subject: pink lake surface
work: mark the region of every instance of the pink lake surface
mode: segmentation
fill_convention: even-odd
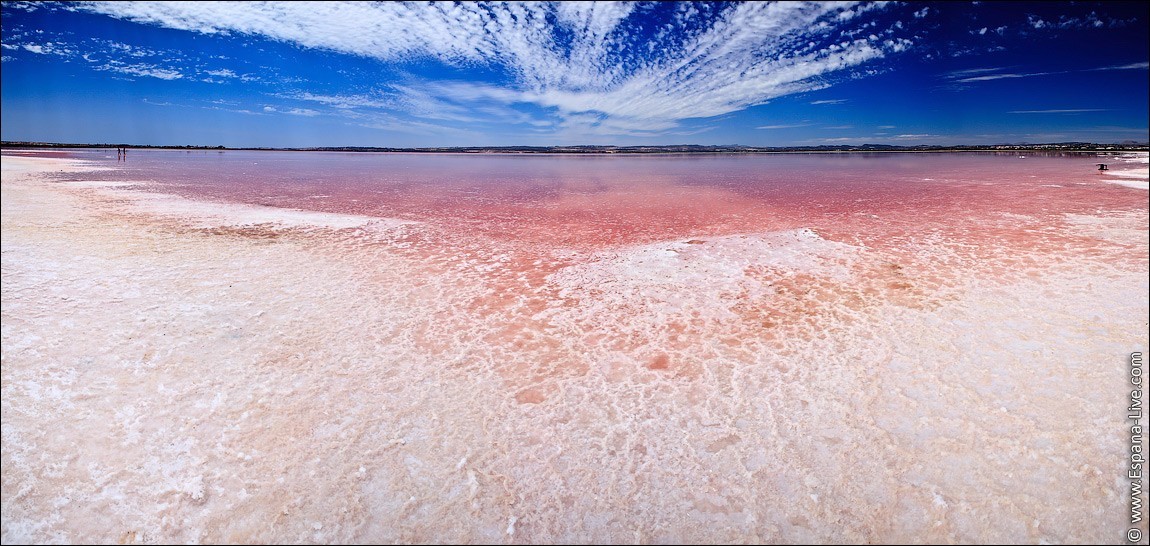
[[[1052,253],[1108,252],[1112,259],[1145,263],[1145,248],[1113,244],[1087,233],[1058,231],[1070,215],[1145,209],[1145,194],[1112,184],[1108,176],[1096,170],[1098,153],[806,154],[636,157],[262,152],[139,152],[118,172],[107,173],[108,180],[145,181],[147,191],[170,193],[193,199],[418,221],[427,227],[405,234],[401,245],[431,264],[468,256],[482,261],[497,253],[505,260],[488,277],[525,275],[538,281],[568,263],[556,257],[555,249],[583,253],[668,241],[809,229],[822,239],[874,250],[925,283],[943,282],[948,267],[981,274],[1017,274],[1031,257]]]
[[[605,156],[328,153],[268,152],[176,152],[139,150],[108,179],[156,182],[155,189],[192,197],[321,211],[401,218],[452,225],[464,223],[477,234],[520,241],[598,247],[660,240],[705,233],[720,233],[835,226],[876,243],[894,234],[949,226],[1004,211],[1042,215],[1088,211],[1138,202],[1139,194],[1096,184],[1104,175],[1095,170],[1096,154],[1050,154],[1021,157],[1016,153],[918,154],[806,154],[636,157]],[[887,214],[881,222],[866,223],[856,217],[881,213]],[[101,152],[77,152],[78,156],[105,155]]]
[[[533,270],[536,259],[557,247],[588,251],[694,237],[813,228],[824,239],[900,253],[910,241],[932,236],[965,246],[965,257],[977,261],[1013,248],[1060,250],[1072,243],[1038,227],[1057,225],[1068,215],[1141,207],[1144,195],[1104,183],[1108,176],[1095,170],[1098,154],[965,153],[961,154],[805,154],[642,157],[260,152],[177,152],[140,150],[126,163],[111,163],[124,170],[105,174],[107,180],[144,181],[149,191],[171,193],[195,199],[419,221],[436,227],[434,236],[412,235],[412,244],[431,254],[469,252],[472,246],[507,245],[514,253],[514,263]],[[85,151],[76,157],[107,156],[106,151]],[[999,256],[1008,262],[974,264],[992,268],[1009,264],[1009,256]],[[1075,240],[1090,247],[1091,238]]]
[[[680,156],[607,156],[131,151],[125,163],[103,150],[74,150],[81,170],[48,175],[47,185],[97,213],[47,230],[26,217],[34,202],[6,207],[4,320],[5,538],[41,540],[399,542],[1104,542],[1121,540],[1126,356],[1147,345],[1147,191],[1115,184],[1095,163],[1122,169],[1123,158],[1093,154],[931,153]],[[74,415],[84,415],[55,435],[39,430],[45,416]]]

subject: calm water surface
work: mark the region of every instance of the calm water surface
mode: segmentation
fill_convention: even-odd
[[[227,151],[223,152],[133,150],[125,163],[103,150],[74,151],[75,157],[102,160],[123,170],[100,174],[105,179],[154,182],[151,189],[193,198],[424,221],[458,227],[490,237],[596,247],[684,237],[813,227],[827,236],[871,244],[915,229],[974,229],[989,216],[1004,213],[1038,215],[1083,212],[1129,205],[1131,191],[1101,183],[1095,164],[1098,154],[937,153],[609,156],[421,154]]]

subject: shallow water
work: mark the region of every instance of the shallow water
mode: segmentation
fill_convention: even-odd
[[[1147,348],[1148,232],[1146,191],[1117,185],[1095,171],[1095,155],[919,154],[622,157],[498,156],[269,152],[132,151],[126,164],[101,151],[73,151],[72,157],[119,170],[56,173],[45,182],[15,181],[5,154],[4,237],[4,537],[7,541],[268,542],[863,542],[1113,541],[1125,536],[1121,487],[1126,354]]]

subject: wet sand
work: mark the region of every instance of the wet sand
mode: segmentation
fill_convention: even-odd
[[[1094,180],[1082,188],[1051,180],[1050,199],[1009,200],[1012,191],[1040,191],[1043,180],[1015,189],[964,187],[969,203],[947,193],[933,218],[888,208],[809,224],[782,214],[757,231],[749,221],[707,230],[680,218],[677,228],[595,240],[590,224],[548,217],[510,233],[489,216],[438,223],[399,208],[394,217],[220,202],[75,176],[91,166],[72,160],[3,156],[3,541],[8,542],[478,543],[1049,542],[1107,543],[1124,540],[1127,527],[1128,354],[1148,349],[1148,217],[1145,191]],[[706,203],[735,199],[716,192]]]

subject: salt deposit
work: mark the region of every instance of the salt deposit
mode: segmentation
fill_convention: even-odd
[[[1124,427],[1129,353],[1148,349],[1148,218],[1145,194],[1075,176],[1018,177],[997,185],[957,168],[900,201],[874,189],[804,206],[804,215],[766,217],[736,193],[707,189],[708,210],[741,214],[706,226],[684,213],[635,236],[566,242],[554,221],[581,235],[628,222],[627,212],[583,225],[557,214],[507,236],[505,211],[470,217],[399,211],[389,216],[194,199],[145,182],[109,186],[99,173],[53,174],[78,164],[5,154],[3,161],[3,542],[239,543],[1010,542],[1112,542],[1125,539],[1127,497],[1123,497],[1129,438]]]
[[[1120,162],[1119,167],[1105,171],[1105,176],[1110,177],[1115,177],[1118,179],[1108,179],[1112,183],[1143,190],[1150,189],[1150,154],[1144,153],[1130,153],[1115,158]]]

